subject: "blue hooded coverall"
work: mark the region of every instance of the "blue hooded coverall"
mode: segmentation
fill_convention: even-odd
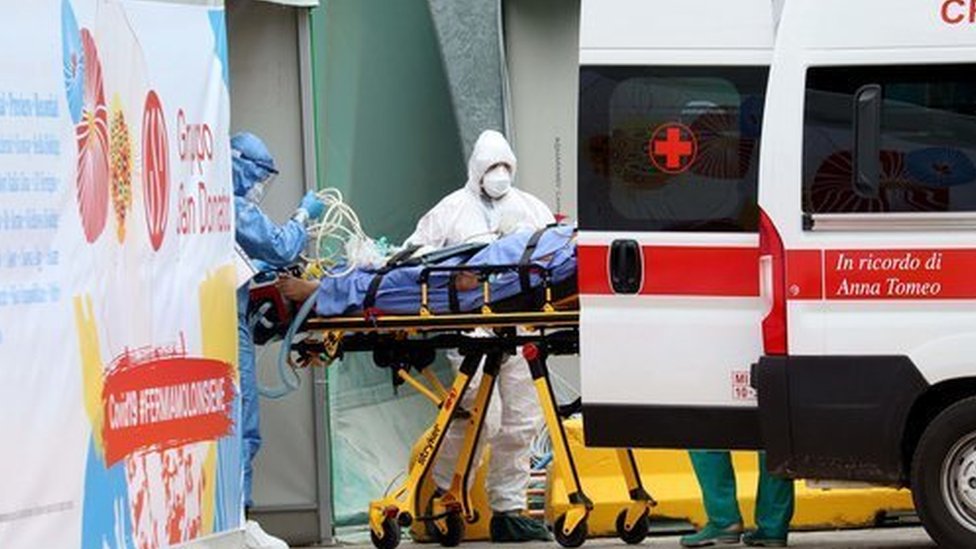
[[[301,218],[293,218],[281,225],[274,222],[252,200],[245,198],[256,184],[266,181],[277,172],[273,158],[264,143],[251,133],[239,133],[232,137],[234,200],[236,223],[236,242],[252,260],[262,261],[274,267],[284,267],[296,261],[307,242],[307,231]],[[259,426],[258,387],[253,339],[247,317],[249,295],[246,283],[237,291],[239,361],[242,402],[241,430],[242,436],[243,484],[245,507],[251,507],[252,462],[261,445]]]

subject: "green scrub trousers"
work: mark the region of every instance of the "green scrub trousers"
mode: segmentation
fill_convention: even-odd
[[[705,508],[709,523],[719,528],[726,528],[735,524],[743,524],[737,500],[736,481],[730,451],[690,451],[690,458],[701,488]],[[756,499],[755,520],[759,530],[765,535],[776,538],[785,538],[794,512],[794,484],[792,480],[785,480],[768,475],[765,453],[759,452],[759,481]]]

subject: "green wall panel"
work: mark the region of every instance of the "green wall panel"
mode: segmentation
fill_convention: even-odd
[[[397,244],[410,235],[419,217],[445,195],[460,187],[466,178],[466,168],[444,66],[426,0],[325,0],[312,14],[316,144],[319,185],[339,188],[359,215],[364,230],[373,237],[385,236]],[[405,469],[411,444],[434,418],[434,407],[407,387],[394,394],[389,371],[375,368],[369,356],[360,354],[330,367],[328,375],[333,456],[333,497],[337,524],[365,523],[368,500],[380,497]],[[442,363],[435,369],[446,383],[451,378],[448,369]]]
[[[313,14],[317,115],[317,131],[320,184],[341,188],[360,215],[367,232],[375,236],[384,235],[398,242],[408,236],[419,216],[444,195],[462,185],[466,171],[453,107],[433,24],[425,0],[326,0]]]

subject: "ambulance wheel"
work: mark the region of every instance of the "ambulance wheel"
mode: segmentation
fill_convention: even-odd
[[[586,540],[588,533],[587,523],[585,518],[568,534],[563,533],[563,526],[567,515],[560,515],[556,520],[553,526],[553,535],[558,544],[563,547],[570,548],[580,547]]]
[[[370,530],[371,541],[376,549],[394,549],[400,544],[400,528],[396,520],[392,518],[385,518],[382,524],[383,538],[377,537],[376,533]]]
[[[619,538],[626,543],[631,545],[640,544],[647,537],[650,526],[650,520],[647,510],[643,513],[630,530],[626,530],[626,524],[627,510],[625,509],[618,514],[616,521],[616,530]]]
[[[926,530],[940,547],[976,547],[976,397],[972,397],[952,405],[937,416],[925,430],[915,451],[911,473],[911,488],[916,510]]]

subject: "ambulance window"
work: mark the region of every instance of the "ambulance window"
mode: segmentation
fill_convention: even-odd
[[[976,211],[976,65],[908,65],[898,66],[815,67],[807,71],[803,168],[803,208],[805,213],[963,212]],[[856,115],[856,93],[868,86],[879,86],[881,91],[880,143],[853,142],[860,128]],[[877,186],[875,193],[866,193],[855,184],[854,154],[877,146]],[[863,139],[878,139],[862,130]]]
[[[579,227],[590,230],[735,232],[756,232],[758,217],[756,192],[761,121],[768,71],[766,67],[713,67],[583,66],[580,72],[579,137]]]

